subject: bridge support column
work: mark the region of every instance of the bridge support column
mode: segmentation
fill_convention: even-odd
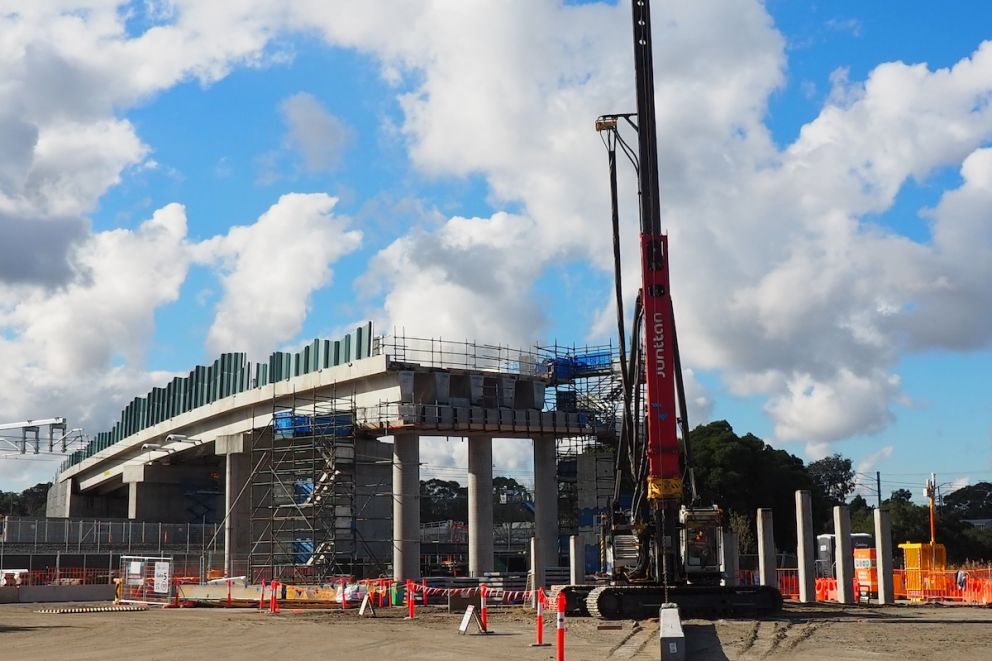
[[[814,569],[815,543],[812,524],[811,493],[805,490],[795,491],[797,534],[797,545],[799,601],[803,603],[814,603],[816,599],[815,590],[815,576]]]
[[[538,558],[541,568],[559,567],[558,548],[559,524],[558,517],[558,488],[556,458],[556,441],[553,437],[533,438],[534,462],[534,480],[535,534]]]
[[[876,544],[876,555],[878,583],[878,604],[894,604],[892,546],[891,529],[888,511],[877,508],[874,511],[874,525]]]
[[[723,568],[724,576],[724,585],[730,587],[738,585],[739,557],[739,545],[737,533],[726,529],[723,533],[724,564]]]
[[[392,491],[393,499],[393,572],[395,580],[416,579],[420,578],[420,497],[419,471],[419,434],[394,434]]]
[[[481,576],[486,572],[492,572],[494,567],[493,518],[492,440],[492,436],[470,436],[468,440],[468,565],[469,575],[475,577]]]
[[[759,569],[759,583],[764,586],[778,587],[776,558],[773,528],[773,511],[769,508],[758,508],[757,513],[757,534]]]
[[[585,544],[582,536],[578,535],[573,535],[569,537],[569,552],[570,584],[575,585],[584,583],[585,575]]]
[[[834,506],[834,521],[836,564],[837,596],[838,602],[844,604],[854,603],[853,584],[853,552],[851,534],[850,514],[847,506]]]
[[[138,481],[127,483],[128,489],[128,518],[135,521],[152,522],[180,522],[186,519],[182,510],[184,496],[182,488],[178,484]]]
[[[246,561],[250,546],[249,531],[250,507],[250,498],[245,486],[251,476],[250,456],[247,452],[244,433],[219,436],[215,442],[215,454],[225,456],[224,509],[222,513],[224,529],[224,567],[227,576],[246,575],[248,567]]]

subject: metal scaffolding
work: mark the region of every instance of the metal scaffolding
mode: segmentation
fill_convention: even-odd
[[[547,393],[548,405],[560,411],[577,414],[586,434],[557,438],[558,491],[560,535],[593,534],[598,515],[606,511],[613,494],[616,452],[622,396],[618,348],[612,344],[580,347],[554,345],[537,349],[544,357],[549,383]]]
[[[359,437],[353,397],[320,396],[312,394],[306,398],[295,395],[289,404],[274,404],[270,425],[255,431],[251,445],[252,463],[255,467],[250,479],[250,535],[249,572],[253,582],[274,578],[297,584],[320,584],[337,575],[362,575],[370,570],[383,571],[387,558],[377,557],[357,522],[376,518],[376,508],[369,506],[371,499],[385,497],[389,486],[368,483],[372,470],[359,485],[359,466],[380,464],[383,459],[355,452]],[[388,476],[388,466],[383,466],[384,474]]]

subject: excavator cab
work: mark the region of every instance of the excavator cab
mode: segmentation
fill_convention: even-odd
[[[680,510],[681,538],[683,573],[688,584],[705,585],[719,585],[723,576],[723,535],[720,509],[715,506],[703,508],[688,508],[683,506]]]

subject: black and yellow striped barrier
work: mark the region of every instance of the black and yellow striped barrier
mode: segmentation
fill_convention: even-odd
[[[147,606],[137,605],[118,605],[114,606],[92,607],[84,607],[64,608],[35,610],[34,612],[40,614],[63,614],[86,613],[109,612],[124,612],[147,611]]]

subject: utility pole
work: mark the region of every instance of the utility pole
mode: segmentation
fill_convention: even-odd
[[[880,471],[876,471],[877,500],[877,504],[879,509],[881,508],[882,504],[882,495],[880,477]]]

